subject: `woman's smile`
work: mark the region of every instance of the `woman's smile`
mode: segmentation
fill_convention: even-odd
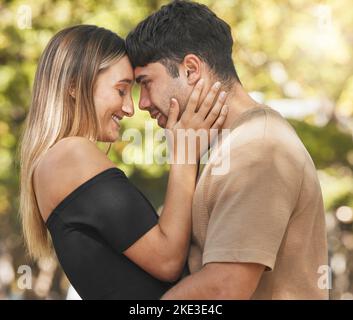
[[[116,125],[119,130],[120,126],[119,120],[121,120],[117,115],[113,114],[111,118],[112,118],[112,120]]]

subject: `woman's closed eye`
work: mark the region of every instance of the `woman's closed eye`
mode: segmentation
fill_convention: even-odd
[[[119,94],[122,98],[123,97],[126,95],[126,91],[121,89],[118,89]]]
[[[123,83],[119,83],[114,86],[115,91],[116,89],[121,98],[122,97],[126,96],[128,92],[130,87],[127,84]]]

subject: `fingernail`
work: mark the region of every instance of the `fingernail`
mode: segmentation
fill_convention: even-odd
[[[221,84],[218,80],[214,85],[215,88],[218,89],[221,87]]]
[[[200,79],[198,84],[201,86],[204,84],[204,79],[202,78]]]
[[[226,92],[224,91],[223,90],[220,94],[220,99],[223,100],[226,96]]]

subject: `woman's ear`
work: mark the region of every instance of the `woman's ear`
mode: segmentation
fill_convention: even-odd
[[[69,88],[69,92],[70,96],[74,99],[76,98],[76,93],[75,88],[71,85]]]
[[[184,57],[183,63],[183,67],[187,81],[189,85],[195,85],[201,77],[201,72],[202,60],[197,56],[193,54],[189,54]]]

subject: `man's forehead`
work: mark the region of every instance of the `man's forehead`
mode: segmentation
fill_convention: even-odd
[[[140,66],[135,68],[134,71],[134,75],[137,83],[141,81],[143,77],[147,76],[149,74],[149,70],[148,65],[146,66],[140,67]]]
[[[161,71],[163,71],[163,66],[161,63],[157,62],[152,62],[154,63],[150,63],[145,66],[139,66],[134,69],[134,72],[135,78],[137,82],[141,81],[144,77],[151,76],[152,76],[155,74],[160,74]]]

